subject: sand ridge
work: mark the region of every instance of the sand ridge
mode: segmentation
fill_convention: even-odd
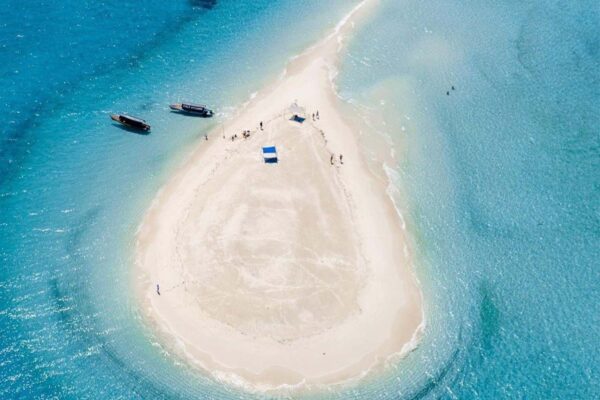
[[[386,194],[386,184],[369,170],[360,150],[356,128],[341,114],[330,77],[334,72],[340,46],[355,21],[375,2],[366,1],[345,19],[332,34],[289,63],[284,76],[253,99],[223,129],[215,130],[159,193],[139,228],[136,257],[137,283],[145,315],[188,359],[219,378],[257,390],[339,383],[360,376],[413,341],[422,321],[421,297],[417,282],[411,271],[404,232],[392,201]],[[264,164],[261,154],[262,146],[277,145],[279,164]],[[292,102],[305,109],[306,121],[302,124],[290,120]],[[242,130],[251,129],[250,138],[242,138]],[[313,120],[312,114],[319,110],[319,118]],[[161,288],[160,297],[155,290],[158,282]]]

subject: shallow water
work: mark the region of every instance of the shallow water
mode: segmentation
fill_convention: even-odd
[[[425,289],[428,325],[422,345],[396,371],[401,398],[595,398],[599,396],[600,357],[596,349],[600,336],[599,314],[600,198],[600,83],[599,8],[595,2],[504,3],[472,2],[462,5],[443,0],[427,5],[416,1],[384,2],[385,10],[353,41],[340,81],[340,95],[349,99],[370,118],[375,129],[396,144],[398,153],[392,177],[409,202],[403,211],[417,236],[418,272]],[[373,384],[372,391],[395,393],[384,379]]]
[[[547,3],[429,2],[384,0],[374,20],[358,32],[343,62],[338,84],[341,96],[351,102],[385,140],[395,144],[395,161],[387,161],[402,209],[415,238],[416,270],[425,291],[427,327],[420,347],[382,377],[370,379],[358,386],[317,397],[360,398],[599,398],[599,314],[599,186],[600,98],[599,11],[595,2]],[[167,354],[144,327],[130,292],[131,249],[137,224],[157,189],[188,148],[283,68],[286,59],[314,41],[325,28],[333,26],[350,7],[347,2],[287,1],[183,1],[113,2],[10,2],[0,12],[0,100],[9,114],[0,131],[0,398],[254,398],[194,374]],[[183,119],[166,111],[168,102],[186,99],[210,102],[220,113],[214,120]],[[142,115],[154,126],[150,136],[131,135],[111,125],[106,113],[116,111]]]
[[[292,1],[271,5],[269,1],[219,2],[211,9],[194,6],[187,1],[153,2],[138,9],[137,2],[70,2],[57,5],[38,2],[36,7],[16,2],[2,11],[0,97],[12,119],[2,126],[0,150],[0,275],[0,364],[2,368],[0,398],[145,398],[236,397],[242,395],[191,372],[163,351],[140,320],[137,305],[131,295],[130,268],[135,229],[158,189],[192,144],[282,70],[286,60],[317,39],[324,28],[333,27],[346,11],[347,2],[335,1],[326,6],[307,0],[303,9],[314,17],[300,20]],[[211,120],[185,118],[168,112],[168,103],[185,99],[210,103],[219,113]],[[111,124],[108,112],[126,112],[146,118],[154,129],[149,136],[134,135]],[[118,18],[136,11],[139,19]]]

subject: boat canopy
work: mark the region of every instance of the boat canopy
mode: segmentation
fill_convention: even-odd
[[[207,111],[207,110],[206,106],[202,105],[190,104],[185,104],[185,103],[181,105],[182,109],[188,111],[193,111],[202,112]]]
[[[123,123],[133,127],[145,130],[149,130],[149,126],[144,120],[134,117],[124,115],[120,115],[122,116],[119,116],[119,120]]]
[[[146,121],[142,119],[126,115],[121,115],[120,118],[122,120],[139,123],[146,124]]]

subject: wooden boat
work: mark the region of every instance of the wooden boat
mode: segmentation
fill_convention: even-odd
[[[145,120],[127,115],[113,114],[110,115],[111,119],[123,125],[133,129],[140,130],[147,132],[149,132],[151,128],[149,124],[147,124]]]
[[[179,112],[186,114],[195,115],[203,117],[213,117],[213,111],[209,109],[204,105],[193,104],[189,103],[177,103],[170,105],[171,110]]]

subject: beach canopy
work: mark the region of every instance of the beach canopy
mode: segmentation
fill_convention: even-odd
[[[300,123],[302,123],[304,122],[306,118],[300,116],[296,114],[294,114],[291,118],[290,120]]]
[[[276,163],[278,162],[277,151],[275,146],[267,146],[269,147],[264,147],[262,148],[263,156],[265,163]]]
[[[297,104],[298,103],[294,103],[289,107],[289,111],[292,115],[293,116],[289,119],[291,120],[299,123],[303,123],[306,119],[304,109]]]

